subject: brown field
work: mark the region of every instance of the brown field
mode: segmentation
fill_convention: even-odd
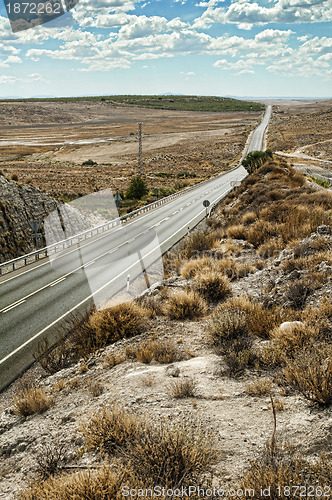
[[[274,151],[303,154],[319,158],[323,160],[331,160],[332,154],[332,137],[331,130],[332,108],[332,100],[314,101],[310,103],[293,104],[285,105],[274,105],[271,123],[269,127],[268,142],[269,147]]]
[[[219,113],[176,111],[118,107],[110,107],[104,103],[83,101],[79,103],[67,102],[54,102],[0,103],[3,125],[0,138],[0,168],[9,178],[16,173],[19,182],[30,183],[59,198],[69,199],[108,187],[122,191],[126,189],[132,176],[136,174],[138,159],[138,122],[143,122],[143,161],[146,178],[149,188],[159,187],[178,188],[197,182],[231,167],[239,160],[248,135],[260,120],[260,113]],[[196,178],[180,179],[183,172],[196,173]],[[88,158],[98,163],[93,166],[81,166]],[[169,177],[161,177],[157,173],[166,173]]]

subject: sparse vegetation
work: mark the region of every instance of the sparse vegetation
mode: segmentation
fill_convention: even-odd
[[[19,388],[13,397],[14,408],[14,412],[19,415],[26,417],[30,415],[43,413],[47,410],[54,404],[54,400],[52,396],[48,395],[42,387],[39,387],[32,382],[30,382],[24,387]]]
[[[314,346],[302,350],[291,358],[287,358],[284,374],[286,381],[299,391],[309,400],[320,405],[330,405],[332,401],[332,345],[324,344],[320,346]]]
[[[295,498],[301,498],[301,490],[295,490],[297,484],[304,491],[308,492],[311,485],[312,489],[312,498],[319,498],[329,484],[332,471],[331,463],[326,455],[321,457],[313,462],[308,461],[294,452],[289,446],[285,445],[277,448],[273,454],[268,447],[263,453],[260,459],[252,462],[249,469],[245,473],[239,486],[241,489],[254,492],[249,497],[256,499],[261,499],[266,498],[265,493],[269,492],[269,497],[271,500],[286,499],[291,495]]]
[[[96,311],[89,317],[89,326],[94,334],[93,343],[99,348],[123,338],[131,337],[140,334],[144,329],[144,323],[145,311],[137,304],[133,302],[127,302],[100,311]]]
[[[189,377],[184,377],[173,381],[169,385],[168,390],[170,395],[175,398],[184,398],[195,397],[196,393],[195,383],[193,379]]]
[[[231,290],[228,278],[213,270],[205,271],[196,274],[193,285],[196,291],[197,291],[208,300],[216,302],[221,300],[231,293]]]
[[[207,305],[204,299],[197,293],[193,291],[188,291],[181,290],[171,294],[166,305],[166,312],[170,318],[178,320],[183,319],[196,319],[205,315],[207,311]]]
[[[271,380],[264,378],[259,378],[247,384],[245,390],[248,395],[253,396],[263,396],[267,395],[271,393],[272,385],[272,384]]]

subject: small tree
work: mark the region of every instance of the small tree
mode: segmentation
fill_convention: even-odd
[[[145,181],[142,177],[138,176],[133,178],[132,178],[129,186],[127,190],[126,191],[126,198],[131,199],[140,199],[149,192],[148,191],[147,185]]]
[[[273,154],[271,150],[267,149],[266,151],[253,151],[247,154],[246,158],[243,160],[242,164],[244,167],[248,172],[250,174],[252,173],[270,158],[273,158]]]

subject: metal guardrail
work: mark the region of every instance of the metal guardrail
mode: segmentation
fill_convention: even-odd
[[[184,195],[189,192],[222,176],[240,167],[241,163],[233,168],[201,182],[177,192],[173,194],[155,201],[134,211],[78,234],[71,237],[30,253],[1,264],[0,265],[0,276],[8,273],[56,253],[70,247],[74,244],[91,237],[109,230],[114,227],[118,226],[122,222],[126,222],[138,216],[173,200],[174,199]]]

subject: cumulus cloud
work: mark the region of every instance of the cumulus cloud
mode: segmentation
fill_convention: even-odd
[[[266,7],[265,5],[257,2],[246,1],[235,1],[226,7],[220,7],[213,3],[208,2],[206,10],[200,17],[196,19],[193,26],[198,29],[206,28],[216,23],[226,24],[228,23],[237,24],[240,29],[248,29],[254,25],[261,25],[269,23],[284,23],[288,24],[299,23],[328,22],[332,20],[332,4],[331,0],[278,0],[274,5]]]

